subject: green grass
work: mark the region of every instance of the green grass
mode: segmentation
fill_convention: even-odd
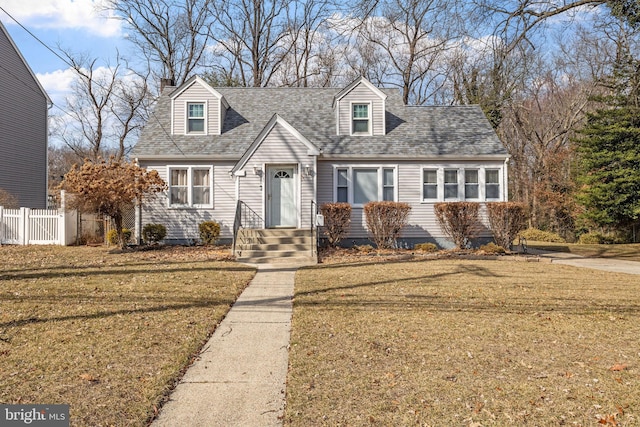
[[[254,274],[253,270],[235,263],[214,261],[225,256],[204,248],[175,248],[152,251],[114,254],[103,248],[75,247],[4,247],[0,248],[0,403],[70,404],[71,426],[145,426],[181,374]]]
[[[507,261],[433,260],[374,264],[328,265],[302,270],[297,274],[287,394],[286,425],[434,425],[493,426],[520,425],[543,426],[572,425],[640,425],[640,321],[640,277],[556,265]]]
[[[528,245],[531,248],[551,251],[566,252],[586,257],[609,258],[613,258],[634,261],[640,261],[640,244],[615,244],[607,245],[601,244],[599,245],[595,244],[591,245],[583,244],[556,243],[540,242],[529,242]]]

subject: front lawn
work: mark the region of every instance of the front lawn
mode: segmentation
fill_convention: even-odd
[[[25,247],[3,246],[0,250],[0,403],[70,404],[71,426],[145,426],[162,399],[253,276],[254,270],[236,263],[214,261],[220,255],[205,248],[169,248],[161,250],[112,254],[105,248],[75,247]]]
[[[640,277],[544,263],[501,261],[427,260],[415,261],[318,266],[299,271],[296,283],[285,423],[292,426],[323,425],[413,425],[454,426],[527,425],[535,426],[580,425],[640,425],[640,312]]]

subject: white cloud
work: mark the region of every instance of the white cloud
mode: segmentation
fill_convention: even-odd
[[[55,105],[64,106],[65,99],[71,92],[71,87],[72,83],[77,77],[76,73],[73,69],[69,68],[64,70],[58,70],[51,72],[42,74],[40,73],[36,74],[36,76]]]
[[[114,37],[121,36],[121,21],[112,14],[103,10],[105,0],[4,0],[2,5],[5,10],[24,25],[47,29],[81,29],[102,37]]]

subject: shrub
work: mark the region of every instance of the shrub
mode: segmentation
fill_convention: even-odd
[[[614,244],[621,243],[621,239],[615,237],[610,235],[604,235],[600,233],[594,232],[590,232],[581,235],[579,239],[579,244]]]
[[[161,224],[150,224],[145,225],[142,230],[142,238],[145,243],[150,244],[156,244],[165,238],[167,233],[167,230],[165,226]]]
[[[505,249],[511,249],[513,240],[517,237],[518,233],[524,228],[526,219],[525,212],[525,208],[524,204],[515,202],[491,202],[486,204],[487,208],[490,227],[497,245]]]
[[[407,203],[393,202],[385,201],[383,202],[370,202],[364,205],[365,218],[368,230],[372,236],[373,241],[376,245],[378,249],[389,248],[393,248],[397,246],[396,241],[403,227],[407,224],[409,215],[412,207]]]
[[[214,245],[218,239],[220,234],[221,229],[219,224],[215,221],[205,221],[199,224],[199,232],[200,238],[203,244],[208,245]]]
[[[444,203],[435,203],[434,208],[437,220],[442,230],[448,237],[452,239],[457,248],[465,248],[470,240],[475,237],[480,229],[480,224],[478,216],[479,204],[472,202],[444,202]]]
[[[0,189],[0,206],[1,206],[7,209],[17,209],[20,207],[19,204],[18,199],[13,195],[7,191],[1,188]]]
[[[435,252],[439,249],[436,247],[438,246],[433,243],[419,243],[414,246],[414,249],[419,251],[426,252]]]
[[[107,236],[107,242],[111,245],[115,245],[119,244],[118,239],[118,234],[116,229],[112,229],[108,231]],[[122,229],[125,243],[129,241],[132,235],[132,231],[128,229],[124,228]]]
[[[534,228],[530,228],[520,232],[518,235],[530,241],[548,242],[555,243],[566,243],[565,239],[555,233],[544,231]]]
[[[354,249],[358,252],[365,253],[369,253],[375,250],[374,249],[371,245],[356,245],[358,246],[354,246]]]
[[[488,254],[502,254],[506,253],[506,251],[504,247],[495,244],[495,243],[491,242],[490,243],[480,246],[479,250],[484,252]]]
[[[324,233],[328,240],[329,245],[334,247],[338,245],[341,240],[348,235],[351,219],[351,205],[348,203],[325,203],[320,208],[321,212],[324,217]]]

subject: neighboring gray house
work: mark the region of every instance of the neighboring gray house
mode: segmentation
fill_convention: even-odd
[[[34,208],[46,208],[47,200],[47,175],[48,111],[51,101],[3,25],[0,21],[0,61],[2,69],[0,73],[0,187],[13,195],[18,199],[20,206]]]
[[[507,200],[507,153],[479,106],[405,106],[399,90],[378,89],[362,77],[343,88],[212,88],[199,77],[193,77],[179,87],[166,86],[132,154],[141,166],[157,170],[169,186],[168,192],[143,205],[140,224],[161,223],[168,227],[168,240],[185,241],[198,238],[198,224],[205,220],[216,220],[222,225],[222,238],[231,239],[234,233],[234,222],[246,228],[311,230],[315,220],[315,206],[328,202],[349,202],[353,208],[351,233],[346,242],[361,241],[367,236],[362,206],[369,201],[386,200],[407,202],[412,205],[409,225],[402,233],[403,244],[430,241],[448,245],[434,217],[433,204],[440,201],[470,200],[479,202]]]

